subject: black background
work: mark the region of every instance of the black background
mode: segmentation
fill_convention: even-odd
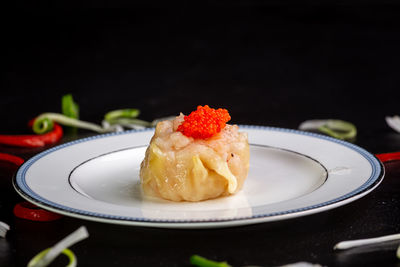
[[[80,106],[82,119],[99,123],[107,111],[122,108],[140,108],[142,119],[151,120],[181,112],[188,113],[200,104],[228,108],[233,123],[265,125],[296,129],[303,120],[336,118],[350,121],[357,125],[359,133],[355,143],[375,154],[400,150],[400,136],[387,127],[384,119],[386,115],[400,114],[400,51],[400,6],[392,3],[351,2],[331,3],[309,2],[305,4],[255,1],[228,3],[216,1],[190,6],[171,7],[168,2],[161,5],[131,5],[131,9],[59,10],[46,11],[34,9],[14,10],[2,16],[1,44],[2,62],[0,109],[2,116],[0,129],[2,134],[28,133],[26,122],[43,112],[60,112],[60,102],[62,94],[71,93]],[[10,180],[15,168],[1,163],[1,219],[13,227],[6,240],[0,240],[0,266],[23,266],[40,250],[50,246],[84,223],[92,237],[73,247],[82,266],[187,266],[189,255],[196,253],[218,260],[226,260],[236,266],[255,264],[270,266],[305,260],[332,266],[398,266],[393,245],[378,251],[357,251],[350,253],[334,253],[331,247],[340,240],[371,237],[400,231],[399,190],[399,164],[387,164],[387,175],[381,186],[370,195],[347,206],[319,214],[282,222],[215,230],[172,230],[117,226],[67,218],[51,223],[36,223],[13,218],[12,206],[21,200],[12,188]],[[2,146],[1,151],[19,155],[27,159],[41,150],[16,149]],[[82,130],[78,136],[67,136],[64,141],[91,134]]]
[[[81,106],[82,118],[98,122],[108,110],[124,107],[136,107],[142,109],[142,118],[149,119],[191,111],[200,103],[229,108],[235,123],[260,124],[295,128],[303,120],[314,118],[339,118],[349,120],[362,119],[366,122],[382,123],[382,117],[398,112],[400,44],[398,6],[384,5],[291,5],[287,4],[249,5],[203,8],[136,8],[124,10],[72,12],[68,15],[55,12],[23,11],[7,18],[2,31],[4,75],[2,82],[2,113],[20,113],[20,121],[3,125],[14,130],[29,118],[44,111],[59,111],[59,98],[70,91]]]

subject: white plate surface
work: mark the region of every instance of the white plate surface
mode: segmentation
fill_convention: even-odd
[[[325,136],[292,130],[257,126],[240,126],[241,131],[245,131],[249,134],[250,152],[250,168],[249,175],[242,190],[235,195],[201,202],[172,202],[143,195],[139,182],[140,163],[143,159],[145,151],[154,130],[135,131],[103,135],[83,139],[57,146],[37,155],[26,162],[18,171],[14,180],[14,185],[18,193],[28,200],[46,209],[66,215],[86,219],[112,223],[171,228],[191,228],[224,227],[266,222],[301,216],[337,207],[359,198],[373,190],[383,180],[384,170],[379,161],[372,155],[358,146]]]

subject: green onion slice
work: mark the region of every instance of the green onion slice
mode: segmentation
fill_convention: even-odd
[[[106,114],[102,123],[104,129],[109,129],[109,130],[113,129],[116,131],[124,130],[122,128],[141,129],[151,126],[151,123],[143,120],[137,119],[140,113],[139,109],[121,109],[117,110],[111,111]]]
[[[68,117],[62,114],[56,113],[43,113],[35,119],[35,122],[46,118],[52,121],[56,122],[65,126],[69,126],[74,127],[90,130],[100,133],[103,133],[111,131],[106,129],[96,124]]]
[[[67,266],[66,264],[66,267],[76,267],[77,265],[77,260],[75,254],[69,249],[67,248],[61,251],[61,253],[65,255],[69,258],[69,262]],[[37,265],[40,260],[48,253],[51,248],[48,248],[42,251],[33,258],[31,260],[28,264],[27,266],[30,267],[36,267],[40,265]],[[45,265],[41,265],[39,266],[43,266]]]
[[[60,241],[52,247],[42,251],[38,254],[28,263],[28,267],[43,267],[47,266],[61,253],[62,253],[68,256],[71,262],[66,267],[74,267],[78,264],[75,256],[73,252],[67,248],[82,240],[87,238],[89,236],[87,230],[85,226],[81,226],[81,227]]]
[[[74,101],[72,96],[71,94],[67,94],[62,97],[62,114],[68,117],[76,119],[79,119],[79,108],[78,104]]]
[[[232,267],[226,262],[218,262],[210,260],[198,255],[192,255],[190,258],[190,262],[193,266],[194,265],[201,267]]]
[[[396,115],[391,117],[389,116],[385,117],[385,119],[388,125],[394,130],[400,133],[400,117]]]
[[[5,238],[7,231],[10,230],[10,226],[7,224],[1,221],[0,222],[0,237]]]
[[[112,125],[116,125],[116,124],[127,127],[134,126],[138,126],[149,127],[153,125],[149,122],[143,120],[137,119],[124,118],[120,118],[118,119],[114,119],[110,121],[106,121],[108,122]]]
[[[325,134],[339,139],[346,140],[351,140],[355,138],[357,134],[357,130],[354,124],[346,121],[334,119],[329,119],[327,120],[309,120],[304,122],[300,124],[299,129],[307,131],[318,131]]]
[[[390,241],[399,240],[400,240],[400,234],[391,234],[393,235],[388,235],[379,237],[364,239],[345,241],[344,241],[337,243],[334,247],[335,250],[341,250],[362,246],[376,244]]]
[[[117,110],[111,111],[105,114],[104,118],[107,122],[112,123],[112,122],[121,118],[128,118],[130,119],[135,118],[139,116],[140,112],[138,109],[121,109]]]
[[[52,130],[54,125],[53,120],[47,117],[42,117],[38,116],[34,121],[32,128],[34,133],[39,134],[43,134]]]
[[[169,116],[167,117],[159,118],[154,120],[150,122],[142,120],[135,118],[115,117],[113,118],[109,117],[109,120],[103,120],[102,122],[103,128],[112,130],[117,131],[122,131],[124,127],[125,128],[138,129],[143,129],[147,127],[155,127],[159,121],[171,120],[175,118],[175,116]]]

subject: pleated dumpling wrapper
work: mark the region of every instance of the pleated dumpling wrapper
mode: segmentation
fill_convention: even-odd
[[[157,124],[154,134],[146,151],[144,160],[141,164],[140,175],[143,190],[146,195],[156,196],[173,201],[200,201],[233,194],[240,190],[247,176],[249,167],[249,149],[247,133],[239,132],[239,126],[226,124],[230,119],[229,113],[224,109],[213,109],[206,106],[200,106],[188,116],[181,114],[174,119],[162,121]]]

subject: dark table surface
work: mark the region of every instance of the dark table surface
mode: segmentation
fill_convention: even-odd
[[[358,4],[334,5],[310,4],[306,5],[243,3],[225,8],[207,9],[207,13],[186,8],[115,10],[105,13],[87,11],[77,14],[39,13],[35,11],[19,11],[6,17],[2,37],[3,48],[0,108],[2,116],[0,128],[2,134],[17,134],[28,133],[26,125],[29,120],[43,112],[60,112],[60,96],[71,92],[80,106],[82,119],[99,123],[107,111],[120,108],[132,107],[141,109],[141,118],[146,120],[189,112],[200,104],[229,108],[233,123],[273,126],[294,129],[304,120],[336,118],[353,122],[359,128],[355,143],[374,154],[400,151],[400,135],[386,125],[384,116],[400,114],[400,48],[399,5]],[[308,216],[277,222],[218,229],[176,230],[105,224],[68,217],[52,222],[34,222],[16,218],[12,212],[14,205],[23,200],[12,188],[11,179],[17,168],[8,163],[0,162],[0,220],[12,226],[5,239],[0,239],[0,266],[25,266],[36,253],[52,245],[83,224],[87,227],[91,237],[71,247],[78,257],[79,266],[189,266],[189,255],[198,254],[217,261],[225,260],[234,266],[250,265],[275,266],[298,261],[313,262],[328,266],[400,266],[400,262],[395,255],[396,244],[339,252],[333,251],[334,244],[343,240],[373,237],[400,232],[400,162],[385,163],[386,176],[380,186],[368,195],[342,207]],[[0,146],[0,152],[13,154],[27,159],[47,148],[31,149]],[[94,134],[86,131],[79,131],[78,135],[65,135],[61,143]],[[65,264],[61,257],[53,266]]]

